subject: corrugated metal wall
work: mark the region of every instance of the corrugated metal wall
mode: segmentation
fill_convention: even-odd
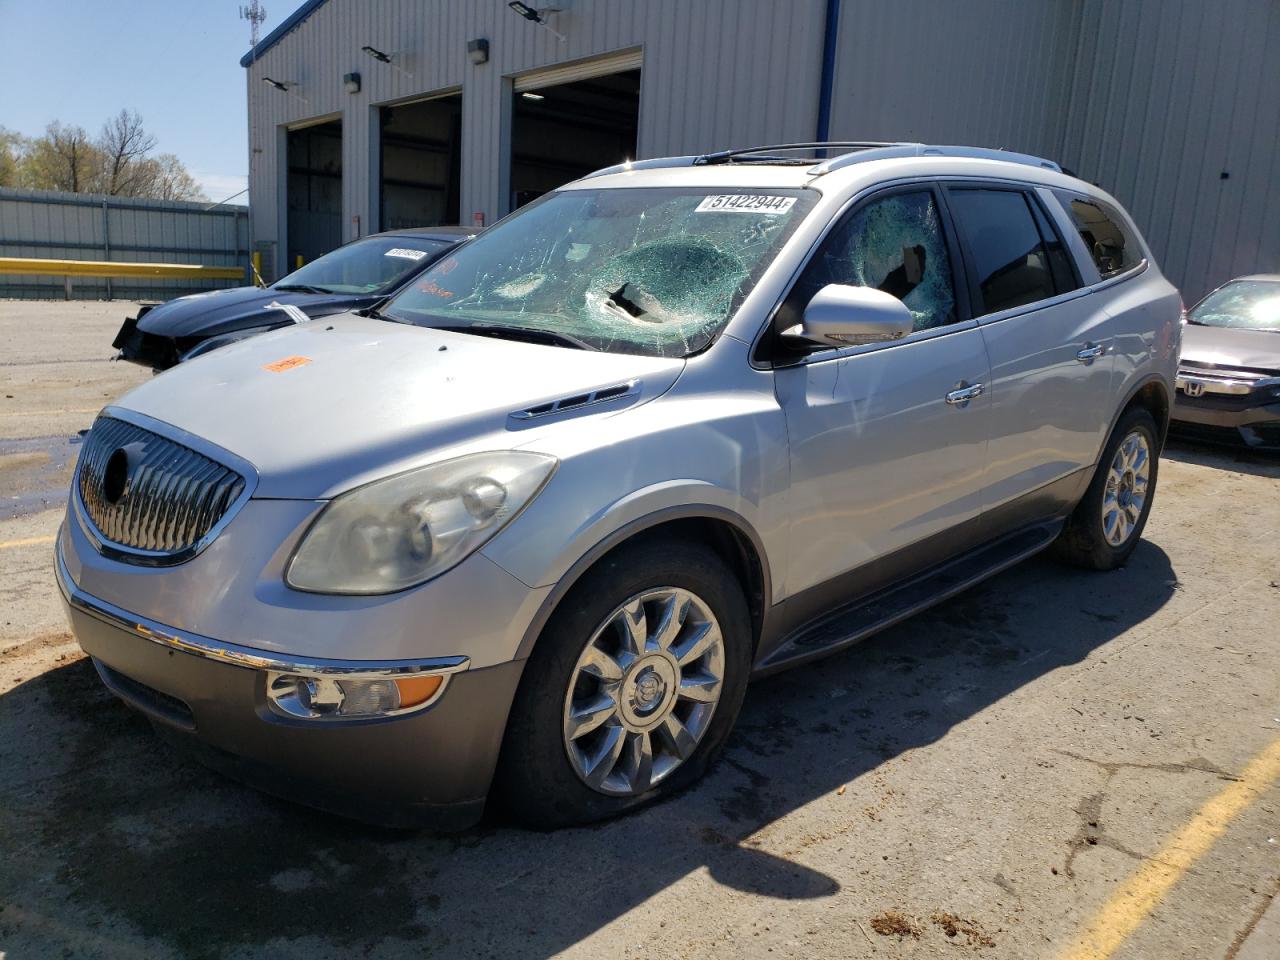
[[[1081,0],[1080,20],[1089,27],[1080,31],[1065,125],[1056,155],[1079,175],[1106,188],[1126,205],[1144,232],[1167,276],[1179,285],[1188,304],[1232,276],[1280,269],[1280,1],[1264,0]]]
[[[1280,0],[894,0],[843,0],[831,136],[852,139],[901,139],[997,146],[1050,156],[1117,195],[1131,209],[1169,276],[1190,300],[1235,274],[1280,267]],[[376,228],[376,105],[432,92],[463,91],[462,219],[479,210],[491,221],[504,211],[511,75],[638,46],[643,52],[639,156],[687,153],[745,144],[810,139],[815,132],[826,1],[815,0],[572,0],[555,20],[567,43],[520,19],[500,0],[328,0],[248,70],[254,239],[278,240],[283,217],[283,126],[323,116],[340,116],[344,123],[344,236]],[[490,41],[490,63],[475,67],[467,61],[466,40],[484,37]],[[395,66],[376,63],[359,49],[366,44],[400,55]],[[340,78],[352,70],[363,75],[363,91],[346,95]],[[262,84],[263,75],[301,84],[287,94]]]
[[[1051,157],[1059,145],[1080,21],[1076,0],[966,0],[961,4],[930,0],[897,0],[893,4],[845,0],[840,23],[831,133],[834,139],[905,141],[997,147]]]
[[[810,139],[815,128],[825,0],[575,0],[555,21],[567,42],[516,16],[502,0],[329,0],[247,70],[250,125],[250,178],[255,240],[278,240],[282,234],[283,127],[317,117],[341,116],[344,126],[344,209],[347,239],[355,235],[355,216],[362,234],[376,229],[376,105],[426,94],[463,91],[462,219],[479,210],[490,223],[504,212],[511,77],[551,65],[638,47],[643,50],[639,155],[649,156],[711,149],[772,139]],[[466,41],[486,37],[490,44],[490,62],[476,67],[467,60]],[[352,71],[362,74],[362,91],[354,95],[344,92],[341,76]],[[380,64],[360,50],[365,44],[396,55],[394,65]],[[264,84],[263,76],[300,85],[286,93]]]
[[[223,206],[208,211],[205,204],[0,188],[0,256],[77,260],[174,263],[245,267],[249,248],[248,209],[242,206]],[[239,285],[233,281],[161,280],[142,278],[101,279],[84,277],[73,280],[72,295],[78,299],[168,299],[183,293]],[[0,274],[0,297],[25,298],[63,298],[65,285],[60,277]]]

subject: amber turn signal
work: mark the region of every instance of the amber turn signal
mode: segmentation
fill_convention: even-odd
[[[444,676],[434,675],[418,676],[395,679],[395,683],[398,688],[401,708],[414,706],[425,702],[435,695],[444,681]]]

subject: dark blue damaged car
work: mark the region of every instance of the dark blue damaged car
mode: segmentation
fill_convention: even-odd
[[[153,306],[142,306],[137,316],[126,320],[111,345],[119,351],[116,357],[160,371],[233,342],[283,326],[370,307],[411,281],[475,231],[465,227],[440,226],[389,231],[353,241],[305,265],[271,285],[232,288],[184,296]]]

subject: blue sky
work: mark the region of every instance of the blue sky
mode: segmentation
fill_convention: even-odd
[[[38,135],[52,119],[82,126],[94,136],[108,117],[123,108],[136,110],[158,142],[158,150],[178,155],[211,199],[219,200],[245,187],[247,169],[245,72],[237,61],[249,48],[249,24],[239,18],[240,0],[0,0],[0,125],[27,135]],[[268,0],[263,35],[287,17],[301,0]]]

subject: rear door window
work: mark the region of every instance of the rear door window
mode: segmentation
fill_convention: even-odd
[[[1135,238],[1130,233],[1121,216],[1102,203],[1059,191],[1058,196],[1069,213],[1103,280],[1124,272],[1139,264],[1143,257]]]
[[[1026,196],[1017,190],[954,188],[948,190],[948,202],[966,243],[979,290],[980,308],[974,312],[980,315],[995,313],[1053,297],[1056,291],[1049,254]]]

